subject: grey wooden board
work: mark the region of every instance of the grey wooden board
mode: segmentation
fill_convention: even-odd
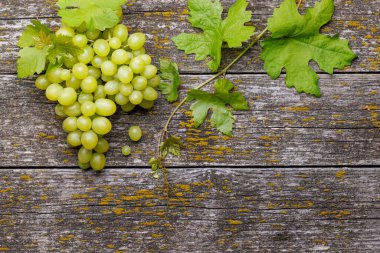
[[[283,78],[275,82],[265,75],[230,75],[231,80],[235,82],[248,99],[251,106],[251,111],[236,112],[236,127],[233,138],[224,137],[211,129],[208,121],[200,129],[194,129],[186,107],[175,117],[170,132],[182,137],[184,144],[182,159],[170,159],[172,166],[229,165],[269,166],[276,165],[380,165],[380,141],[379,121],[380,81],[378,74],[366,75],[348,74],[332,76],[322,75],[320,80],[323,96],[319,99],[305,95],[298,95],[294,90],[285,88]],[[74,166],[76,162],[76,150],[68,147],[65,140],[66,135],[61,128],[62,120],[54,116],[54,104],[48,103],[43,92],[33,88],[33,81],[18,80],[12,75],[2,75],[0,79],[0,130],[0,166]],[[155,108],[150,111],[138,111],[129,115],[124,113],[112,117],[114,128],[109,137],[111,149],[108,155],[109,166],[146,166],[149,159],[154,154],[159,132],[173,107],[161,98]],[[140,125],[146,134],[140,143],[131,143],[127,137],[127,128],[133,124]],[[184,90],[199,83],[209,76],[183,76]],[[135,150],[130,158],[123,157],[120,148],[128,143]]]
[[[0,248],[9,252],[254,252],[379,252],[380,214],[380,174],[377,168],[306,168],[260,169],[256,168],[236,169],[232,168],[174,169],[170,172],[171,191],[169,199],[163,197],[162,182],[150,178],[148,169],[111,169],[100,175],[69,169],[50,169],[2,170],[0,178]]]

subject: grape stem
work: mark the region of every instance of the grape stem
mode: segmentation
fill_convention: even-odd
[[[268,30],[267,26],[262,32],[255,37],[252,41],[245,49],[245,50],[240,53],[231,63],[218,73],[204,82],[198,86],[193,90],[198,90],[215,80],[219,77],[226,74],[228,70],[246,54],[265,34]],[[163,163],[162,158],[161,145],[164,141],[167,136],[169,126],[173,118],[178,111],[186,102],[187,101],[187,97],[185,97],[176,107],[172,112],[167,121],[161,133],[160,139],[158,144],[158,148],[159,160],[160,158]]]

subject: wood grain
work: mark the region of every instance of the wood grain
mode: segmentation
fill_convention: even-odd
[[[349,75],[321,76],[322,98],[318,99],[307,95],[299,95],[293,90],[285,87],[283,79],[274,81],[265,75],[229,75],[248,99],[251,106],[251,111],[236,113],[236,127],[233,138],[223,137],[210,128],[209,122],[199,129],[194,129],[187,107],[177,114],[171,127],[171,133],[181,136],[184,142],[182,159],[170,159],[172,166],[233,165],[238,164],[243,166],[304,165],[380,165],[380,130],[379,126],[380,96],[380,75]],[[32,81],[18,80],[12,75],[0,76],[0,112],[0,129],[0,166],[74,166],[76,162],[76,150],[69,148],[65,142],[66,135],[61,129],[62,120],[54,116],[54,105],[48,103],[43,93],[34,88]],[[111,147],[109,154],[109,166],[146,166],[148,160],[154,153],[159,132],[173,107],[161,98],[153,111],[138,111],[129,115],[119,113],[110,119],[115,127],[109,136]],[[131,143],[127,138],[127,128],[133,124],[140,125],[146,134],[141,143]],[[191,76],[183,76],[184,89],[194,86],[209,76]],[[120,148],[126,144],[131,145],[134,150],[132,157],[127,158],[122,156]]]
[[[168,201],[162,193],[161,182],[150,178],[148,169],[111,169],[102,174],[84,173],[79,170],[51,169],[2,170],[0,178],[0,247],[7,252],[281,252],[378,252],[380,248],[378,237],[380,231],[379,170],[375,168],[307,168],[261,169],[205,168],[201,169],[179,168],[170,171],[171,192]]]

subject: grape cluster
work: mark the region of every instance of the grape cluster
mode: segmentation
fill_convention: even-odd
[[[142,33],[136,33],[129,35],[127,27],[122,24],[118,24],[114,28],[103,31],[86,31],[85,25],[75,28],[63,26],[56,32],[57,36],[71,37],[74,45],[82,49],[82,53],[76,57],[68,56],[64,58],[62,67],[52,69],[45,74],[38,77],[35,83],[36,87],[46,92],[46,97],[51,101],[58,101],[55,111],[58,116],[65,118],[62,124],[64,131],[68,133],[67,142],[70,146],[80,148],[78,154],[79,166],[84,169],[92,168],[93,170],[100,171],[105,167],[106,159],[105,154],[109,149],[109,142],[103,137],[112,130],[112,125],[108,117],[116,113],[118,104],[123,111],[130,112],[137,106],[147,109],[151,109],[158,97],[156,89],[160,82],[160,78],[157,74],[157,67],[151,64],[152,59],[145,51],[146,36]],[[142,133],[138,127],[134,127],[129,132],[129,136],[134,141],[140,141]]]

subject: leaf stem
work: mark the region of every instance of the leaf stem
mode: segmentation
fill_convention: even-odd
[[[231,63],[218,73],[202,83],[193,89],[198,90],[202,88],[219,77],[227,73],[228,70],[246,54],[265,34],[268,30],[267,26],[262,32],[255,37],[252,41]],[[165,137],[167,137],[168,128],[173,118],[180,108],[186,103],[187,99],[186,96],[184,99],[180,101],[180,102],[172,112],[167,121],[164,127],[159,140],[158,147],[158,155],[159,159],[162,158],[161,145],[164,141]]]

